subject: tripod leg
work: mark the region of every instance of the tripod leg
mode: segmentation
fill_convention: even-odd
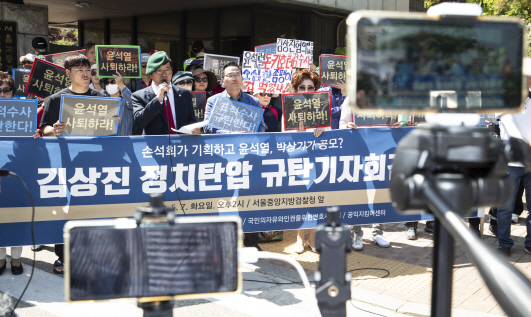
[[[435,220],[434,246],[432,287],[431,312],[431,317],[451,317],[452,290],[453,264],[454,262],[454,239],[437,218]]]

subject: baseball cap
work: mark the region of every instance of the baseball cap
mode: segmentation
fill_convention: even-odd
[[[156,52],[161,51],[157,49],[151,49],[149,54],[152,55]]]
[[[29,53],[25,55],[20,57],[19,61],[22,63],[26,58],[28,61],[33,63],[35,58],[35,55],[30,53]]]
[[[44,49],[48,47],[48,45],[46,41],[43,37],[34,37],[32,41],[32,47],[36,49]]]
[[[141,63],[147,63],[149,59],[150,55],[151,54],[146,53],[142,53],[141,56]]]
[[[202,50],[203,48],[204,50],[204,45],[202,41],[195,41],[194,43],[193,41],[192,47],[192,51],[196,53]]]

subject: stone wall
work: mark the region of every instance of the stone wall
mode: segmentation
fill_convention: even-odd
[[[48,40],[48,7],[43,5],[25,4],[17,4],[4,2],[0,2],[0,20],[3,21],[17,22],[18,40],[18,55],[19,57],[28,53],[33,53],[31,42],[34,37],[41,36]]]

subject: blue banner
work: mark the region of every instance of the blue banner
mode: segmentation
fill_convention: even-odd
[[[245,232],[312,228],[325,221],[326,207],[340,205],[342,222],[349,225],[408,221],[428,219],[428,215],[401,216],[394,211],[390,202],[388,186],[396,143],[412,129],[373,128],[369,129],[325,131],[318,139],[310,132],[209,135],[150,136],[87,138],[78,137],[54,138],[5,137],[0,139],[0,167],[19,174],[28,185],[36,204],[35,230],[37,244],[48,244],[62,241],[62,227],[67,220],[124,217],[132,217],[138,205],[147,205],[150,193],[163,193],[166,204],[175,206],[177,215],[240,215]],[[29,245],[31,241],[30,229],[31,203],[23,187],[15,177],[1,178],[0,207],[0,246]]]

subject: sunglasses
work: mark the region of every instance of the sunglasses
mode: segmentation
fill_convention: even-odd
[[[272,94],[270,93],[259,93],[260,96],[263,97],[267,96],[268,97],[272,97]]]
[[[22,62],[22,65],[30,65],[34,63],[31,62],[26,60]]]
[[[142,68],[146,68],[147,67],[147,63],[142,63],[141,66]]]
[[[180,86],[188,85],[192,85],[194,81],[192,80],[184,80],[186,81],[181,81],[176,84]]]
[[[314,91],[315,89],[315,87],[313,86],[299,86],[298,89],[298,91]]]
[[[91,70],[91,76],[96,76],[97,75],[97,71],[95,70]]]
[[[7,87],[6,87],[2,89],[0,89],[0,93],[2,92],[7,95],[7,94],[11,94],[13,92],[11,88]]]
[[[205,77],[201,78],[195,78],[195,81],[199,83],[200,82],[207,83],[208,81],[208,77]]]
[[[116,84],[116,80],[112,79],[114,80],[107,81],[106,83],[107,85],[112,84]]]

